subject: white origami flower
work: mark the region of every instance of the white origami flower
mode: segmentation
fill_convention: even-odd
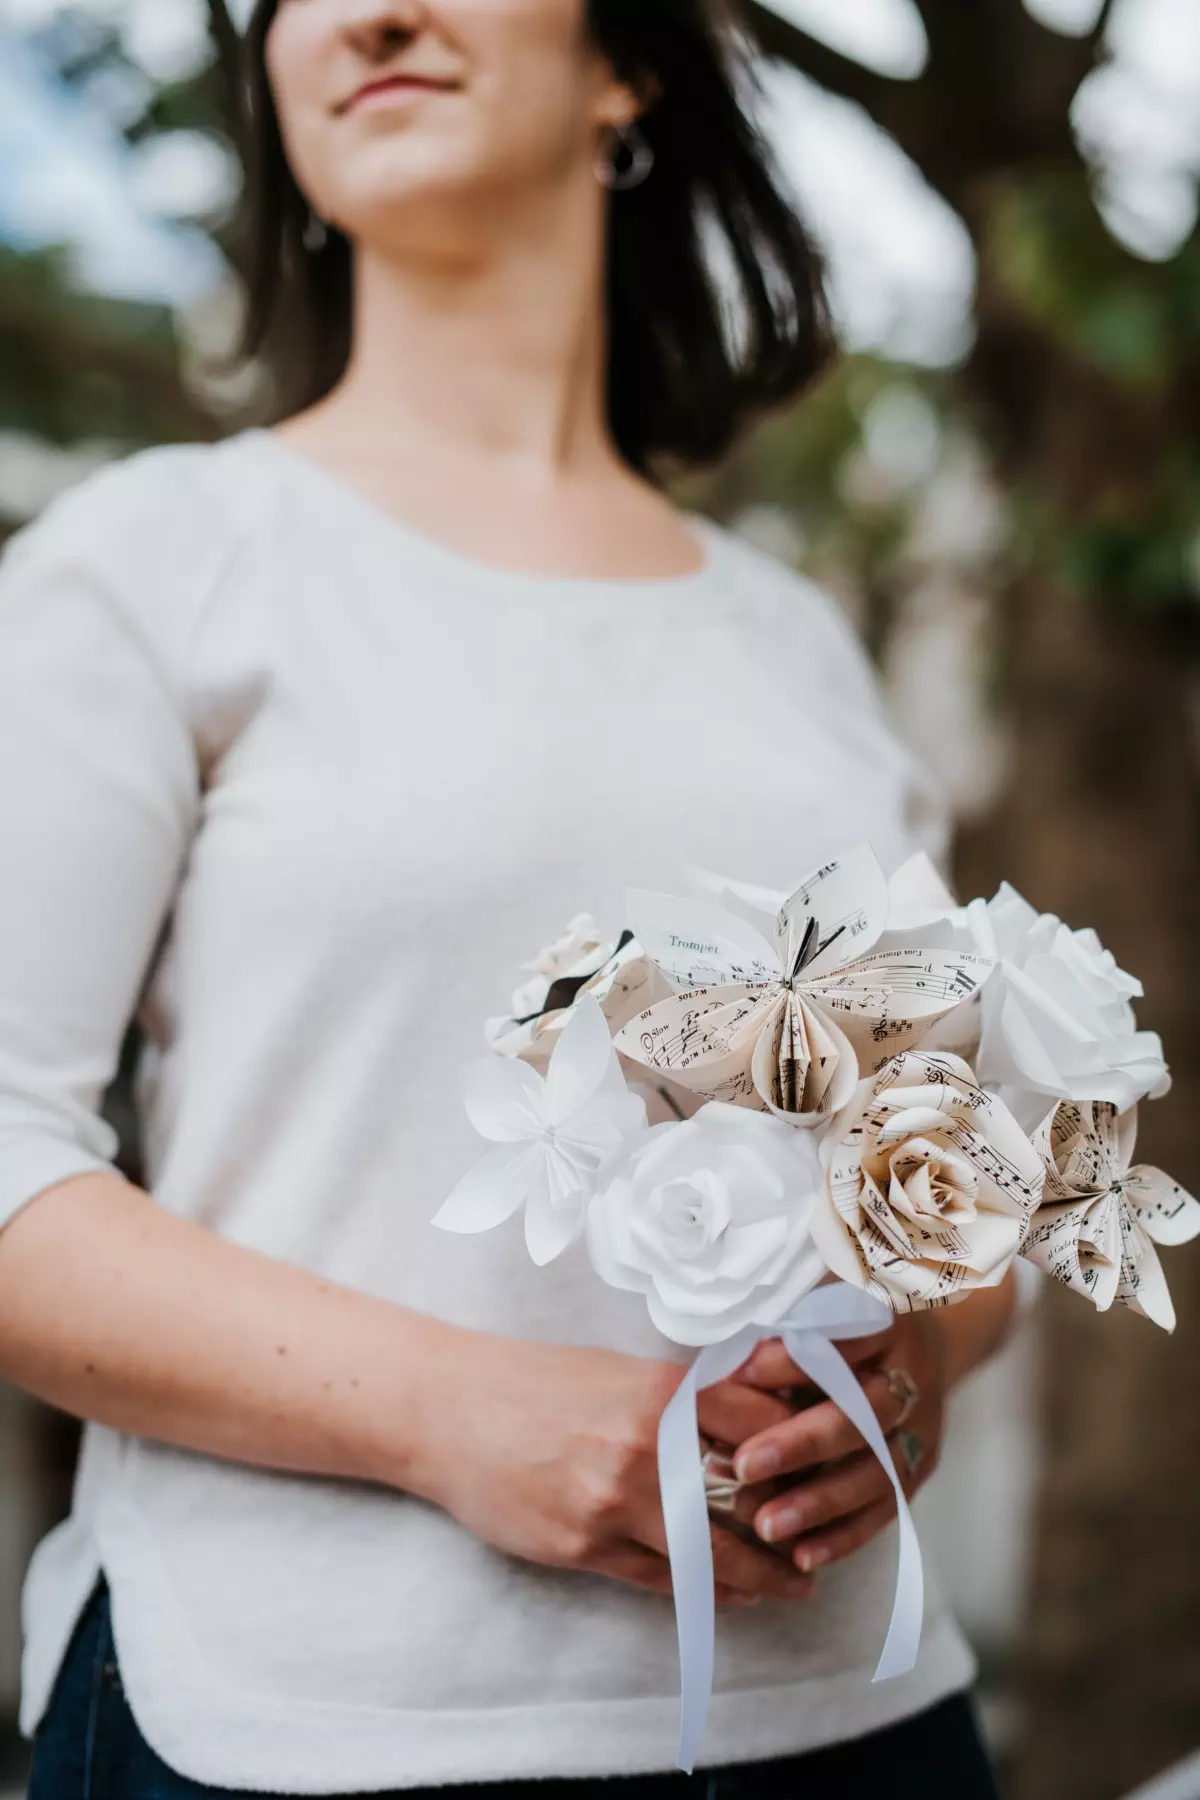
[[[1041,1159],[1001,1100],[982,1091],[967,1064],[952,1055],[908,1051],[862,1084],[851,1106],[833,1120],[820,1149],[827,1176],[823,1202],[814,1216],[814,1237],[835,1275],[878,1295],[896,1310],[917,1310],[963,1298],[972,1290],[999,1284],[1017,1254],[1045,1182]]]
[[[543,1266],[561,1255],[581,1233],[587,1201],[602,1163],[645,1128],[645,1104],[627,1090],[600,1005],[590,1000],[579,1007],[559,1037],[545,1076],[521,1061],[496,1058],[473,1065],[465,1072],[466,1108],[475,1130],[497,1145],[456,1186],[432,1222],[443,1230],[464,1234],[484,1232],[502,1224],[524,1206],[526,1244],[535,1263]]]
[[[814,1138],[766,1115],[712,1102],[685,1123],[658,1126],[613,1167],[587,1209],[587,1246],[597,1272],[611,1286],[645,1294],[655,1327],[674,1342],[696,1346],[722,1341],[746,1323],[777,1324],[826,1271],[812,1241],[810,1221],[822,1175]]]
[[[980,1046],[975,1066],[980,1082],[1001,1092],[1027,1129],[1036,1128],[1050,1099],[1108,1102],[1124,1113],[1146,1096],[1160,1097],[1171,1085],[1159,1037],[1151,1032],[1138,1030],[1131,1000],[1142,995],[1141,983],[1121,970],[1092,930],[1071,930],[1052,914],[1039,914],[1006,883],[990,903],[974,902],[968,911],[977,940],[999,964],[983,995]]]
[[[678,992],[631,1019],[615,1039],[622,1053],[697,1093],[746,1107],[769,1110],[804,1124],[816,1124],[849,1102],[859,1078],[859,1060],[873,1069],[970,996],[990,972],[991,962],[973,952],[903,947],[872,952],[889,920],[889,887],[873,854],[865,844],[817,870],[784,902],[774,922],[772,943],[748,915],[770,896],[765,891],[725,883],[724,894],[742,908],[736,913],[702,902],[634,892],[630,897],[630,919],[637,941]]]
[[[1026,1259],[1068,1287],[1088,1297],[1101,1312],[1118,1302],[1138,1311],[1168,1331],[1174,1328],[1175,1314],[1155,1245],[1178,1246],[1200,1235],[1200,1204],[1159,1169],[1143,1165],[1131,1167],[1137,1128],[1136,1111],[1119,1115],[1110,1104],[1061,1102],[1045,1118],[1033,1141],[1046,1165],[1044,1202],[1035,1214],[1022,1252]]]

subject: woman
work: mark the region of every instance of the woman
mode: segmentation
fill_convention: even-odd
[[[515,1236],[450,1241],[428,1221],[477,1150],[461,1117],[456,1078],[506,970],[581,904],[615,920],[626,882],[670,885],[687,858],[781,883],[830,849],[867,836],[892,865],[912,849],[917,777],[884,726],[862,657],[832,605],[803,581],[665,499],[657,472],[717,455],[753,411],[801,389],[826,350],[815,265],[740,109],[727,38],[703,6],[566,0],[264,0],[247,37],[248,111],[259,152],[254,341],[285,374],[279,426],[212,447],[149,452],[84,484],[10,548],[0,598],[0,1108],[0,1363],[7,1377],[88,1421],[72,1517],[39,1548],[27,1582],[23,1725],[36,1736],[33,1800],[139,1800],[226,1791],[340,1795],[555,1778],[586,1797],[607,1777],[672,1790],[678,1676],[654,1463],[655,1423],[681,1371],[629,1298],[601,1290],[578,1260],[538,1275]],[[840,1413],[779,1398],[798,1377],[777,1344],[703,1400],[703,1430],[736,1448],[751,1539],[717,1529],[721,1664],[698,1792],[981,1796],[994,1792],[969,1712],[970,1654],[935,1599],[914,1674],[870,1686],[895,1565],[885,1485]],[[905,1322],[867,1349],[862,1377],[916,1489],[936,1462],[945,1393],[1004,1333],[1004,1291]],[[135,1010],[147,1033],[138,1079],[148,1194],[120,1177],[99,1103]]]

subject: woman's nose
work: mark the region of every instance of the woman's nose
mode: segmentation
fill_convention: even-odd
[[[427,22],[427,8],[423,0],[351,0],[343,27],[345,38],[361,56],[372,62],[382,61],[408,45]]]

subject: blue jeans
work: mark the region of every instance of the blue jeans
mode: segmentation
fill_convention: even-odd
[[[408,1790],[402,1800],[430,1800],[434,1792],[460,1800],[878,1800],[1000,1800],[967,1695],[959,1695],[912,1719],[854,1742],[800,1756],[684,1776],[679,1773],[601,1779],[507,1782],[432,1791]],[[172,1771],[144,1741],[125,1698],[113,1641],[107,1588],[100,1582],[76,1628],[35,1743],[29,1800],[198,1800],[232,1793],[204,1786]]]

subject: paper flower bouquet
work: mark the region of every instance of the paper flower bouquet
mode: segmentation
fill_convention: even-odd
[[[1001,1281],[1022,1257],[1104,1309],[1121,1302],[1170,1330],[1175,1318],[1156,1249],[1200,1234],[1200,1205],[1159,1170],[1133,1164],[1138,1104],[1170,1086],[1158,1037],[1137,1028],[1132,1002],[1142,992],[1094,936],[1037,913],[1007,885],[992,899],[958,907],[925,857],[906,864],[889,882],[865,845],[814,871],[789,895],[697,874],[698,898],[630,893],[627,930],[607,940],[583,914],[534,963],[509,1016],[486,1027],[494,1055],[467,1072],[467,1113],[491,1148],[445,1201],[434,1222],[448,1232],[484,1232],[522,1214],[528,1250],[544,1266],[581,1242],[600,1281],[644,1295],[653,1323],[668,1339],[700,1350],[663,1419],[658,1447],[684,1679],[680,1766],[691,1768],[700,1745],[713,1673],[713,1578],[695,1409],[697,1391],[732,1374],[762,1338],[782,1336],[794,1360],[849,1415],[894,1481],[901,1523],[896,1603],[876,1680],[913,1667],[923,1609],[920,1552],[888,1444],[836,1342],[880,1330],[895,1312],[952,1304]]]

